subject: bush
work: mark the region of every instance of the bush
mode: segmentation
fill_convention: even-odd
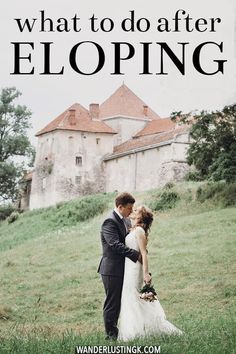
[[[223,207],[227,207],[231,206],[236,205],[236,182],[234,183],[226,184],[225,188],[219,193],[219,199],[220,199],[223,206]]]
[[[221,182],[216,182],[218,183],[208,183],[198,188],[196,192],[196,198],[199,202],[203,203],[204,202],[208,199],[212,199],[217,194],[222,191],[225,187],[225,183]]]
[[[173,191],[164,191],[159,197],[158,199],[151,201],[149,205],[151,209],[157,211],[169,209],[174,208],[178,200],[180,200],[180,197],[178,193]]]
[[[15,209],[13,205],[11,204],[8,204],[4,205],[0,205],[0,221],[3,221],[4,220],[11,215],[11,214]]]
[[[213,182],[202,186],[197,189],[196,194],[196,198],[199,202],[203,203],[207,200],[213,200],[216,204],[220,204],[224,207],[226,207],[231,206],[236,204],[236,183],[217,182],[213,183]]]
[[[174,187],[174,183],[172,182],[167,182],[164,187],[164,189],[169,190],[167,189],[172,189]]]
[[[20,212],[15,211],[13,212],[12,212],[10,216],[7,218],[8,224],[12,223],[17,220],[20,214],[18,213]]]
[[[202,181],[202,177],[201,177],[199,172],[195,171],[192,171],[188,172],[185,176],[185,180],[188,181],[192,181],[196,182],[198,181]]]
[[[210,177],[213,181],[217,181],[224,180],[227,182],[235,182],[236,180],[236,142],[233,144],[231,144],[229,151],[225,152],[225,151],[220,154],[216,159],[209,169],[209,173]]]
[[[52,221],[54,225],[61,226],[68,226],[74,225],[79,222],[87,220],[101,213],[106,209],[108,205],[108,201],[106,195],[96,195],[92,196],[89,196],[73,201],[68,202],[70,203],[59,203],[53,208],[52,213],[49,213],[48,216]]]

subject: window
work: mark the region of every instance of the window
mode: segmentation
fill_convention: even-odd
[[[80,156],[76,156],[76,161],[75,162],[77,166],[82,166],[82,157]]]
[[[100,143],[101,138],[100,140],[100,138],[96,138],[96,144],[99,145]]]
[[[82,176],[75,176],[75,184],[77,185],[81,184],[82,178]]]

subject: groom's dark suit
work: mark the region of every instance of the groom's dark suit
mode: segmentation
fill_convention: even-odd
[[[139,259],[139,252],[133,249],[131,249],[125,246],[125,237],[128,232],[124,221],[114,210],[109,217],[103,222],[101,232],[101,239],[103,251],[103,255],[99,265],[98,272],[101,274],[106,294],[106,298],[103,309],[105,328],[108,336],[116,338],[118,334],[117,323],[120,311],[121,297],[123,282],[125,257],[131,258],[130,259],[135,262]]]

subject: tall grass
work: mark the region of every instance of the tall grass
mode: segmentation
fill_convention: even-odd
[[[24,242],[33,238],[41,237],[43,235],[55,231],[60,230],[64,227],[72,227],[92,218],[97,215],[102,213],[107,209],[110,202],[115,195],[111,193],[109,194],[100,194],[76,199],[66,203],[58,203],[56,206],[52,207],[38,209],[20,214],[14,212],[13,214],[9,216],[7,220],[1,223],[0,232],[0,250],[10,249]]]

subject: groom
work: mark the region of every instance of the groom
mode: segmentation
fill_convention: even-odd
[[[125,219],[131,214],[135,200],[131,194],[125,192],[117,196],[115,200],[115,208],[109,216],[105,220],[102,225],[101,232],[101,239],[103,251],[103,255],[99,265],[98,271],[101,275],[105,290],[106,296],[103,309],[103,313],[105,326],[105,330],[107,335],[106,339],[117,339],[118,333],[117,323],[120,311],[122,288],[123,284],[125,257],[129,258],[134,262],[141,261],[141,255],[138,251],[129,248],[125,246],[125,238],[128,233],[128,224]]]

